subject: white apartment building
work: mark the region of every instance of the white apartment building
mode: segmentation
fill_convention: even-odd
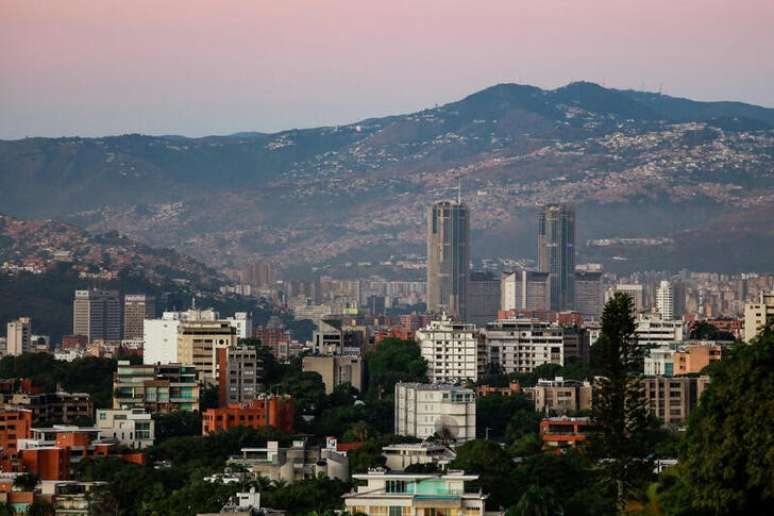
[[[96,426],[99,430],[101,439],[115,439],[128,447],[140,449],[153,445],[155,438],[155,422],[150,414],[143,409],[97,409]]]
[[[355,491],[344,495],[345,506],[349,513],[385,516],[451,515],[462,516],[483,516],[485,512],[485,501],[487,497],[480,489],[474,489],[465,484],[478,480],[478,475],[467,475],[462,471],[449,471],[444,474],[422,474],[388,473],[383,468],[370,469],[367,474],[352,475],[354,480],[365,481],[365,485],[358,485]]]
[[[439,434],[446,434],[458,442],[463,442],[476,439],[476,414],[475,395],[473,390],[452,385],[444,384],[398,383],[395,387],[395,431],[397,435],[411,436],[423,439]]]
[[[557,325],[533,319],[506,319],[490,323],[483,332],[488,364],[495,366],[499,366],[506,374],[531,372],[535,367],[548,363],[564,365],[564,348],[563,329]]]
[[[161,319],[148,319],[144,320],[143,329],[143,363],[148,365],[159,364],[179,363],[177,347],[177,342],[178,328],[180,324],[179,312],[165,312]]]
[[[651,349],[648,354],[644,357],[644,376],[666,376],[671,377],[674,373],[674,363],[675,349],[672,347],[659,348]]]
[[[663,280],[660,283],[656,293],[656,304],[657,310],[663,320],[671,320],[675,318],[675,311],[674,294],[675,294],[673,286],[669,281]]]
[[[684,339],[684,326],[682,320],[662,320],[660,317],[649,314],[640,314],[636,320],[635,334],[640,345],[660,345],[673,342],[682,342]]]
[[[17,356],[23,353],[32,351],[31,320],[27,317],[22,317],[7,324],[6,351],[6,355]]]
[[[774,292],[770,293],[761,293],[758,302],[754,303],[746,303],[744,311],[744,341],[748,343],[768,324],[774,321]]]
[[[236,312],[233,317],[228,317],[227,319],[230,323],[236,330],[236,334],[239,339],[248,339],[253,337],[253,322],[251,314],[244,312]]]
[[[427,326],[417,331],[414,337],[419,344],[423,358],[428,361],[428,375],[432,383],[459,383],[465,381],[475,382],[485,369],[486,363],[486,355],[483,337],[474,325],[452,321],[445,317],[438,321],[433,321]]]

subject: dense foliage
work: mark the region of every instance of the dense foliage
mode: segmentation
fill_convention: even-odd
[[[690,421],[678,468],[662,478],[662,493],[660,498],[668,513],[681,515],[702,514],[720,515],[725,514],[770,514],[774,496],[774,395],[774,328],[768,327],[751,344],[737,346],[729,355],[709,369],[711,381]]]

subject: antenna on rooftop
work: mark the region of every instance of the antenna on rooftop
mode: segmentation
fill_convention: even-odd
[[[462,200],[461,185],[461,177],[458,177],[458,199],[458,204],[461,204]]]

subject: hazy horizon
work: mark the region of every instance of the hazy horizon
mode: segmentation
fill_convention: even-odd
[[[524,2],[494,1],[481,5],[472,2],[450,1],[372,3],[344,0],[322,3],[305,0],[289,0],[278,4],[235,0],[215,4],[200,0],[164,2],[54,2],[4,0],[0,1],[0,104],[5,116],[0,119],[0,140],[31,136],[101,136],[132,133],[197,136],[281,130],[352,123],[367,118],[411,112],[453,101],[498,83],[521,83],[552,89],[581,79],[614,88],[659,91],[668,95],[707,101],[727,100],[774,107],[774,62],[769,58],[774,51],[774,4],[761,0],[738,3],[722,0],[616,2],[611,0]]]

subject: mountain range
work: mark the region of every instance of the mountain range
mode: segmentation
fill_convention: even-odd
[[[614,271],[653,268],[737,271],[770,269],[774,234],[774,110],[736,102],[701,102],[654,93],[612,89],[579,81],[554,90],[505,83],[477,92],[459,101],[409,114],[370,119],[343,126],[198,138],[132,135],[97,138],[33,138],[0,142],[0,207],[14,216],[56,218],[96,232],[116,231],[153,246],[168,246],[217,267],[233,267],[255,257],[271,259],[290,272],[360,262],[390,264],[420,259],[424,252],[424,208],[433,201],[454,196],[458,185],[472,210],[474,258],[511,257],[533,259],[536,253],[536,211],[541,204],[566,201],[576,205],[579,261],[598,261]],[[595,245],[602,238],[613,245]]]

